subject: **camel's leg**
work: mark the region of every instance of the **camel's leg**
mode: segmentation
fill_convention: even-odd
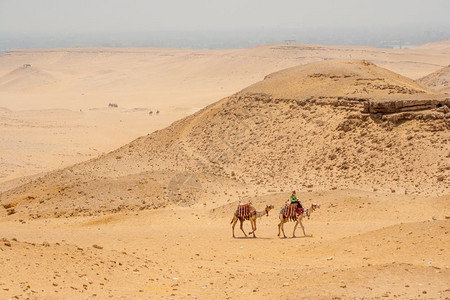
[[[282,220],[283,222],[281,215],[280,217],[279,220],[280,218],[280,223],[278,225],[278,230],[279,228],[278,235],[279,237],[281,233],[281,226]]]
[[[256,220],[250,220],[252,229],[252,231],[248,233],[250,234],[248,235],[253,234],[253,237],[256,238],[255,232],[256,230]]]
[[[278,225],[278,236],[280,236],[281,232],[281,224],[283,221],[282,217],[281,219],[280,217],[280,223]]]
[[[280,230],[281,221],[278,225],[278,231],[279,229],[278,234],[279,237],[280,235],[281,231],[280,233],[281,229]]]
[[[295,224],[293,231],[293,236],[291,237],[295,238],[296,237],[295,234],[296,229],[299,223],[299,222],[298,220]]]
[[[302,217],[301,219],[300,217],[299,222],[302,228],[304,235],[305,236],[306,236],[305,229],[302,223]]]
[[[243,229],[243,225],[244,219],[241,219],[240,222],[240,228],[243,233],[244,233],[245,237],[247,237],[247,235]]]
[[[236,224],[238,220],[237,216],[236,218],[235,216],[232,221],[232,234],[233,238],[235,238],[234,229]]]
[[[284,230],[284,223],[287,222],[283,219],[279,222],[281,223],[277,226],[279,226],[279,231],[281,228],[281,230],[283,234],[284,238],[286,238],[286,236]],[[280,236],[280,233],[279,234]]]
[[[249,232],[249,236],[250,235],[254,232],[253,220],[251,219],[249,220],[251,225],[252,231]]]

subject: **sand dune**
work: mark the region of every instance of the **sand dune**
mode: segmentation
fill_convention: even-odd
[[[264,46],[241,50],[200,51],[168,49],[66,49],[13,52],[0,57],[0,78],[9,78],[0,90],[0,123],[3,142],[0,146],[0,175],[4,180],[0,187],[0,298],[104,298],[109,297],[179,299],[246,298],[257,299],[353,299],[357,298],[442,299],[450,297],[449,237],[450,221],[449,96],[412,81],[448,64],[445,42],[402,51],[354,47],[326,47],[318,45]],[[296,238],[278,238],[278,212],[294,188],[305,207],[317,202],[322,206],[304,221],[307,237],[298,229]],[[256,239],[248,238],[236,227],[237,239],[232,239],[230,222],[237,203],[251,201],[258,211],[273,203],[274,209],[257,221]],[[39,76],[12,71],[26,62],[56,79],[51,82],[39,82]],[[293,222],[285,224],[286,235],[292,236]],[[119,103],[119,108],[107,108],[107,103]],[[250,223],[244,222],[244,232],[250,232]]]
[[[53,76],[47,72],[29,66],[20,67],[1,77],[0,78],[0,89],[4,91],[13,90],[24,90],[31,89],[38,86],[44,86],[49,84],[55,82],[55,80]]]
[[[449,193],[450,181],[448,159],[435,161],[434,157],[448,157],[447,139],[449,127],[448,112],[443,107],[417,111],[405,111],[384,115],[364,112],[365,106],[372,100],[395,101],[402,99],[433,99],[447,103],[447,97],[424,89],[411,80],[363,61],[333,61],[312,64],[272,74],[262,81],[173,124],[168,128],[138,139],[108,154],[60,171],[43,176],[38,181],[4,193],[9,202],[14,204],[16,211],[25,213],[30,210],[23,205],[31,205],[36,215],[61,215],[96,214],[102,211],[116,211],[125,207],[146,208],[159,207],[174,196],[164,190],[178,173],[194,174],[199,190],[209,190],[199,196],[206,200],[214,193],[222,193],[232,188],[227,184],[206,189],[209,181],[225,178],[235,185],[263,187],[288,190],[295,186],[310,190],[337,189],[358,189],[406,194],[445,195]],[[195,190],[176,191],[185,202]],[[64,208],[56,212],[54,208],[64,203]],[[85,192],[87,186],[91,193]]]
[[[415,97],[424,98],[432,96],[433,92],[418,85],[412,80],[388,70],[379,67],[367,61],[347,61],[328,61],[306,65],[301,67],[296,67],[280,71],[266,76],[264,80],[249,87],[243,90],[242,93],[264,93],[276,98],[299,99],[306,99],[312,97],[332,98],[345,97],[350,97],[366,99],[381,99],[386,100],[390,99],[411,98]]]
[[[150,108],[145,110],[117,108],[76,111],[56,109],[18,111],[0,110],[0,126],[2,127],[0,149],[0,183],[9,184],[8,181],[65,167],[74,163],[96,157],[113,149],[122,146],[124,142],[130,142],[137,136],[144,135],[162,127],[170,125],[171,119],[185,117],[186,111],[178,111],[164,112],[159,115],[149,116]]]
[[[123,106],[147,106],[151,102],[162,103],[170,99],[176,103],[174,97],[182,97],[189,106],[202,107],[260,80],[269,73],[285,68],[322,60],[339,59],[365,59],[414,79],[422,77],[448,64],[446,52],[427,47],[402,51],[361,47],[329,47],[317,45],[286,46],[278,45],[270,45],[240,50],[192,50],[133,48],[123,49],[95,48],[82,48],[43,50],[29,50],[9,52],[0,57],[0,78],[14,77],[17,82],[16,90],[0,88],[2,95],[1,107],[7,103],[9,108],[16,109],[64,108],[77,109],[104,105],[106,101],[114,101]],[[33,93],[34,98],[43,93],[47,99],[38,103],[16,103],[7,100],[23,93],[24,89]],[[28,78],[37,74],[49,74],[56,80],[50,85],[46,82],[40,86]],[[58,102],[48,100],[60,97]],[[22,69],[26,63],[32,67]]]
[[[0,55],[0,106],[15,110],[37,110],[28,114],[20,113],[13,117],[27,124],[31,115],[36,127],[40,127],[40,145],[35,144],[31,139],[27,147],[16,147],[15,152],[21,157],[33,156],[32,168],[25,159],[18,161],[9,155],[1,157],[7,166],[7,172],[2,172],[0,182],[7,181],[68,166],[86,159],[84,152],[77,149],[79,143],[103,152],[108,152],[140,136],[165,127],[171,123],[239,90],[261,80],[268,74],[282,69],[319,61],[338,59],[364,59],[413,79],[418,79],[447,65],[449,52],[442,47],[443,42],[407,50],[394,50],[363,47],[304,45],[263,45],[251,49],[209,50],[190,50],[147,48],[77,48],[15,51]],[[69,143],[67,139],[62,139],[51,130],[46,131],[48,119],[59,123],[62,118],[56,115],[49,115],[45,109],[67,109],[86,112],[94,108],[105,108],[109,103],[117,103],[120,109],[129,110],[138,107],[162,111],[157,122],[144,120],[144,115],[133,115],[138,121],[105,111],[105,115],[96,114],[98,121],[88,115],[90,138],[85,140],[85,135],[75,134],[65,151],[72,151],[63,157],[51,151],[45,152],[39,150],[44,143],[47,149],[52,149],[53,144]],[[25,131],[11,132],[6,121],[7,130],[2,131],[2,139],[18,144],[29,139]],[[70,122],[63,131],[70,132],[75,125]],[[121,122],[121,128],[135,128],[131,131],[119,129],[116,125]],[[80,116],[76,123],[85,123],[85,116]],[[111,142],[104,136],[114,136],[115,142]],[[93,156],[99,153],[89,152]],[[41,153],[37,159],[36,152]],[[34,117],[42,114],[42,118]]]
[[[450,39],[446,39],[446,40],[436,42],[432,42],[421,45],[417,47],[414,48],[416,49],[423,49],[435,51],[445,52],[450,50]]]
[[[450,66],[448,66],[441,69],[417,80],[417,82],[424,86],[429,88],[430,89],[443,93],[450,94],[450,84],[449,86],[450,78]]]

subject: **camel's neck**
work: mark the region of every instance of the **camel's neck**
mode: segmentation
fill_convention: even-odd
[[[312,204],[310,208],[306,209],[305,214],[308,218],[314,210],[315,210],[313,205]]]
[[[256,217],[259,218],[265,215],[266,213],[267,215],[267,211],[265,210],[258,212],[257,210],[256,215]]]

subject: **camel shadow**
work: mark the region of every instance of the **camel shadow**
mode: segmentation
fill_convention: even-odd
[[[289,238],[294,239],[308,238],[312,238],[313,237],[312,233],[311,235],[301,236],[297,237],[299,236],[291,237]]]
[[[249,240],[259,239],[264,240],[271,240],[274,238],[262,237],[254,237],[256,238],[252,237],[234,237],[233,239]]]
[[[298,239],[309,238],[313,238],[313,237],[312,233],[311,235],[302,236],[298,236],[292,237],[293,236],[285,237],[279,237],[279,239]]]

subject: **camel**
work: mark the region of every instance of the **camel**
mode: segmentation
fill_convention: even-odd
[[[249,236],[251,233],[255,239],[256,237],[255,233],[256,229],[256,220],[261,217],[265,215],[264,214],[268,216],[269,211],[275,207],[272,205],[266,205],[265,209],[263,211],[259,211],[259,212],[255,210],[252,211],[249,216],[245,217],[241,217],[237,216],[237,211],[236,211],[230,224],[232,224],[232,234],[233,238],[235,238],[234,229],[236,224],[239,219],[240,223],[240,228],[246,237],[248,236],[247,235],[243,229],[243,223],[245,220],[249,220],[251,224],[252,228],[252,230],[253,231],[249,232]]]
[[[302,218],[306,217],[310,218],[311,213],[317,209],[320,208],[320,204],[312,203],[311,207],[305,210],[302,214],[299,214],[294,210],[293,209],[294,215],[290,216],[284,216],[283,212],[281,210],[280,212],[279,219],[280,217],[280,222],[278,225],[279,233],[278,231],[278,236],[280,236],[282,230],[282,232],[285,239],[286,237],[284,230],[284,223],[289,222],[287,221],[292,220],[296,222],[295,227],[294,225],[293,236],[291,237],[295,238],[295,232],[298,225],[300,224],[302,228],[304,235],[305,236],[306,236],[305,229],[302,223]]]

